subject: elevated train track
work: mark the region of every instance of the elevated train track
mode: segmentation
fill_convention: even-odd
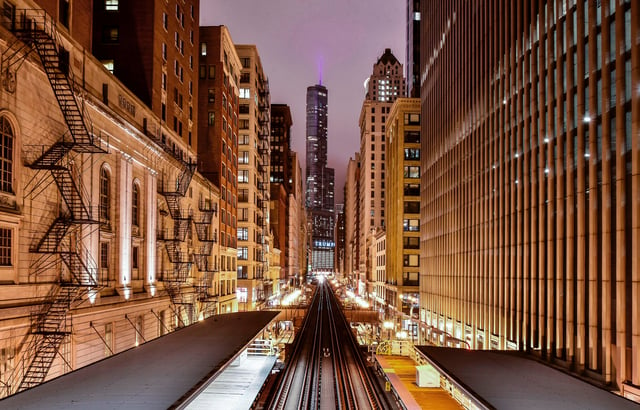
[[[328,284],[320,283],[317,287],[313,300],[291,353],[289,362],[280,378],[280,382],[268,401],[266,408],[287,410],[292,409],[389,409],[398,407],[387,402],[384,393],[365,364],[355,339],[334,295]]]

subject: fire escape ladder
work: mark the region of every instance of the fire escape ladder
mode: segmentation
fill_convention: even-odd
[[[97,223],[92,218],[88,208],[83,199],[84,195],[83,195],[81,186],[76,180],[69,169],[61,167],[50,170],[53,176],[61,195],[71,214],[72,219],[77,222],[88,223],[86,224]]]
[[[73,223],[69,216],[60,216],[54,220],[43,237],[40,240],[34,247],[29,250],[33,253],[58,253],[60,250],[60,245]]]
[[[164,273],[163,278],[166,290],[182,324],[190,324],[192,319],[193,295],[187,292],[189,278],[193,262],[190,255],[182,249],[182,245],[191,231],[191,223],[192,217],[189,211],[181,206],[181,200],[186,194],[196,168],[196,162],[181,160],[183,167],[173,186],[168,180],[162,180],[158,185],[158,191],[165,199],[169,213],[173,221],[173,237],[165,231],[159,235],[159,240],[165,241],[165,248],[169,260],[173,266],[172,270]]]
[[[54,219],[44,236],[29,250],[34,253],[57,255],[68,269],[69,275],[61,275],[60,283],[53,286],[42,305],[42,309],[32,317],[32,325],[27,344],[21,349],[21,358],[10,378],[10,390],[15,389],[11,394],[37,385],[44,381],[62,342],[68,334],[71,324],[67,316],[72,304],[86,293],[97,288],[99,284],[95,263],[88,251],[82,248],[82,239],[76,240],[74,236],[80,227],[96,223],[93,219],[89,208],[90,198],[81,185],[81,180],[64,159],[70,159],[72,153],[107,153],[106,149],[102,147],[101,139],[94,136],[91,132],[90,120],[83,110],[84,106],[76,97],[69,61],[69,52],[62,47],[57,35],[56,21],[42,10],[25,9],[17,10],[10,20],[2,20],[2,24],[15,34],[16,38],[24,43],[24,47],[12,45],[8,60],[3,59],[3,68],[10,74],[10,66],[19,66],[18,52],[24,52],[23,60],[32,51],[36,52],[42,64],[68,129],[57,142],[40,152],[38,157],[28,165],[33,169],[50,171],[68,211]]]
[[[32,316],[31,343],[30,348],[26,349],[25,353],[32,352],[34,356],[23,358],[23,360],[30,360],[28,365],[22,374],[16,392],[22,391],[28,388],[35,387],[43,382],[54,360],[60,345],[69,333],[69,324],[67,320],[67,314],[73,301],[79,296],[79,288],[72,286],[53,286],[47,298],[40,311]]]

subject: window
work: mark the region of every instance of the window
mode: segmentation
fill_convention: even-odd
[[[215,93],[214,89],[210,89],[212,88],[208,89],[208,103],[215,103]]]
[[[245,58],[241,58],[241,63],[243,68],[249,68],[250,66],[250,62],[251,62],[250,58],[246,57]]]
[[[117,43],[119,40],[119,28],[116,26],[108,26],[103,28],[102,37],[103,44],[104,43]]]
[[[8,228],[0,228],[0,266],[12,266],[12,229]]]
[[[404,151],[404,159],[407,160],[419,160],[420,158],[420,149],[414,148],[405,148]]]
[[[240,260],[248,260],[248,248],[246,247],[238,247],[237,252],[237,259]]]
[[[403,230],[406,232],[418,232],[420,229],[419,223],[419,219],[404,219],[403,222]]]
[[[420,143],[420,131],[405,131],[404,136],[404,142],[407,143]]]
[[[408,267],[418,267],[419,265],[419,255],[416,255],[413,254],[409,255],[403,255],[403,266]]]
[[[13,157],[14,135],[11,124],[7,118],[3,116],[4,117],[0,117],[0,190],[4,192],[13,193]]]
[[[238,174],[238,182],[241,183],[248,183],[249,181],[249,170],[240,170]]]
[[[242,151],[239,153],[238,160],[238,164],[249,164],[249,152],[247,151]]]
[[[103,60],[101,61],[104,67],[112,74],[113,74],[114,70],[114,60]]]
[[[161,47],[162,49],[162,57],[165,62],[167,59],[167,47],[166,43],[163,42]]]
[[[163,24],[163,27],[166,32],[168,29],[168,18],[167,14],[163,12],[162,20]]]
[[[108,11],[118,11],[119,5],[119,0],[105,0],[105,10]]]
[[[200,46],[200,50],[201,56],[206,56],[207,54],[207,44],[206,42],[202,42]]]
[[[208,114],[208,124],[209,126],[213,126],[215,121],[215,113],[213,111],[209,111]]]
[[[419,214],[420,212],[420,202],[418,201],[405,201],[404,204],[404,213],[408,213]]]
[[[248,239],[248,228],[246,227],[239,227],[237,230],[237,239],[243,241],[247,241]]]
[[[111,220],[110,197],[110,176],[109,172],[106,167],[102,167],[100,175],[100,185],[99,206],[100,221],[105,224],[110,224]]]
[[[404,178],[420,178],[420,167],[418,166],[404,166]]]
[[[136,183],[134,183],[132,189],[132,225],[138,228],[139,224],[139,185]]]
[[[249,136],[247,135],[240,135],[239,139],[238,140],[238,145],[249,145]]]
[[[200,79],[204,79],[206,78],[207,70],[206,65],[202,64],[199,68],[199,77]]]
[[[404,120],[405,125],[419,125],[420,123],[420,114],[416,113],[405,113]]]
[[[403,248],[406,249],[419,249],[419,242],[420,238],[418,237],[404,237],[403,240]]]
[[[137,246],[133,246],[132,251],[132,268],[134,269],[138,269],[139,267],[139,247]]]
[[[419,196],[420,194],[420,185],[418,184],[404,184],[404,195],[407,196]]]
[[[250,89],[248,88],[240,88],[239,93],[239,98],[244,98],[249,99],[250,97]]]
[[[103,269],[108,269],[109,267],[109,244],[106,242],[101,242],[100,245],[100,268]]]
[[[214,79],[215,77],[215,65],[209,65],[208,68],[208,75],[209,79]]]

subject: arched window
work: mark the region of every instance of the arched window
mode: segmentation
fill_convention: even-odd
[[[0,191],[4,192],[13,193],[13,188],[12,184],[13,178],[13,157],[14,135],[11,124],[6,117],[2,116],[0,119]]]
[[[100,220],[102,223],[109,224],[111,223],[111,209],[110,205],[111,201],[111,192],[110,173],[106,167],[102,167],[100,174],[100,202],[99,204]]]
[[[132,189],[132,225],[138,228],[139,224],[139,211],[140,207],[139,206],[140,202],[139,193],[140,192],[139,185],[134,181]]]

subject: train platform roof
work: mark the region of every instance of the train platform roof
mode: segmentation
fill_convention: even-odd
[[[31,409],[138,409],[162,409],[183,405],[192,394],[200,390],[223,371],[242,350],[250,344],[270,323],[278,315],[278,311],[234,313],[213,316],[195,324],[181,329],[46,382],[38,386],[6,398],[0,401],[0,408]]]
[[[630,400],[590,384],[578,378],[533,359],[516,352],[459,349],[427,346],[418,346],[419,350],[424,353],[431,364],[460,389],[476,399],[483,405],[489,408],[504,409],[543,409],[547,410],[560,409],[564,410],[597,409],[639,410],[640,405]]]

